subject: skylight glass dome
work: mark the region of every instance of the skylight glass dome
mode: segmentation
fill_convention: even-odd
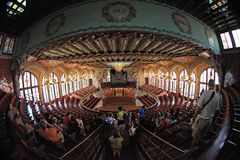
[[[26,7],[26,0],[11,0],[7,2],[6,5],[6,10],[9,15],[15,15],[23,13]]]

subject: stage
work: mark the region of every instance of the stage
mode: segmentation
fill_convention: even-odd
[[[114,112],[118,111],[118,107],[121,106],[128,111],[139,110],[139,109],[141,106],[142,105],[137,106],[136,103],[136,102],[135,98],[131,97],[127,97],[116,96],[112,97],[107,97],[102,100],[102,103],[98,103],[102,105],[98,105],[95,109],[99,110],[100,111],[105,111]]]

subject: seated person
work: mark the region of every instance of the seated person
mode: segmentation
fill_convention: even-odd
[[[78,126],[80,130],[81,135],[85,136],[86,135],[85,130],[85,128],[82,120],[78,117],[77,116],[76,121]]]
[[[42,120],[41,127],[43,127],[39,129],[39,134],[44,138],[57,145],[57,146],[65,151],[65,147],[63,145],[64,141],[64,137],[61,131],[59,131],[56,127],[51,124],[44,123]]]

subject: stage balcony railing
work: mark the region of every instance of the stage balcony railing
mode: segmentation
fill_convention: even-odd
[[[137,135],[138,141],[137,139],[138,145],[138,149],[140,153],[141,151],[141,155],[143,155],[145,160],[179,160],[183,158],[186,154],[184,154],[184,151],[171,144],[164,140],[158,137],[146,129],[144,127],[140,126],[138,136]]]
[[[52,158],[59,160],[99,160],[102,155],[104,152],[104,144],[103,125],[101,125],[92,133],[84,140],[78,144],[77,145],[62,156],[59,158],[52,156]]]

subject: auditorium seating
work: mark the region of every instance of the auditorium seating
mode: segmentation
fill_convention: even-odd
[[[142,89],[146,91],[154,94],[157,95],[161,94],[163,91],[161,88],[158,88],[154,86],[150,85],[143,84],[145,85],[141,86],[141,90]]]
[[[93,109],[100,100],[99,98],[93,96],[89,96],[91,97],[86,101],[83,103],[84,106],[88,108]]]
[[[159,96],[160,106],[155,106],[146,110],[146,120],[144,126],[150,130],[149,126],[151,126],[153,122],[152,120],[156,117],[159,112],[163,113],[163,114],[171,112],[171,109],[175,111],[179,108],[179,114],[177,120],[177,122],[169,126],[162,128],[162,130],[155,134],[159,137],[182,149],[188,148],[191,141],[191,133],[187,130],[183,130],[187,127],[189,127],[189,123],[194,111],[193,103],[194,101],[178,95],[174,93],[165,93]],[[89,125],[90,127],[89,131],[93,131],[95,126],[97,126],[95,118],[99,116],[98,113],[91,112],[82,108],[80,103],[81,99],[77,97],[68,95],[56,99],[52,102],[46,103],[27,101],[24,98],[19,100],[17,96],[7,95],[10,96],[8,103],[17,108],[19,101],[19,111],[22,118],[24,122],[33,124],[33,119],[41,119],[45,113],[50,113],[56,117],[56,118],[61,119],[66,113],[70,112],[75,117],[79,117],[83,120],[84,124]],[[224,98],[224,106],[228,103],[232,106],[231,110],[232,118],[232,127],[228,139],[226,143],[236,146],[239,138],[240,138],[239,130],[240,112],[240,97],[238,92],[232,88],[228,88],[227,91],[221,90]],[[216,119],[211,131],[211,136],[214,135],[215,136],[221,128],[224,121],[226,111],[226,107],[220,109],[220,113]],[[139,99],[148,107],[154,105],[156,102],[156,100],[147,94],[139,97]],[[92,109],[99,99],[93,96],[89,96],[83,103],[85,107]],[[177,151],[176,149],[172,150],[173,147],[167,147],[163,149],[169,156],[173,158],[182,155],[182,152]],[[6,93],[5,95],[0,91],[1,97],[1,103],[3,103],[2,98],[6,103]],[[29,115],[28,104],[32,110],[34,118]],[[92,90],[85,90],[77,92],[84,97],[82,94]],[[26,141],[22,140],[25,145],[31,149],[34,149],[26,143]],[[149,147],[145,142],[142,147]],[[229,103],[226,97],[228,94],[230,101]],[[50,152],[56,152],[51,147]],[[153,150],[148,152],[155,152],[154,148]],[[161,158],[164,158],[163,154]],[[4,131],[3,136],[4,138]]]
[[[152,97],[146,94],[147,95],[144,95],[137,98],[148,108],[149,107],[150,107],[154,106],[156,103],[155,99]]]

